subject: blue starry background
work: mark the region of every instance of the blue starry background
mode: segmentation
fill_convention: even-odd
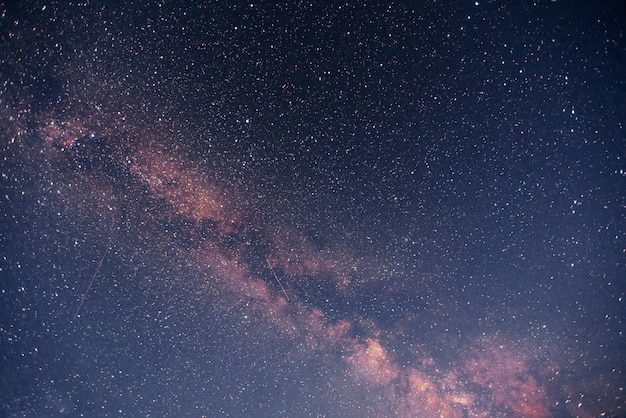
[[[260,2],[133,1],[45,2],[0,2],[0,142],[2,146],[0,294],[0,415],[10,417],[100,416],[426,416],[400,408],[404,396],[398,388],[390,401],[384,386],[368,387],[351,375],[350,346],[311,349],[304,338],[287,335],[285,323],[246,307],[250,300],[221,288],[191,254],[205,242],[216,241],[224,251],[239,250],[249,272],[280,297],[283,284],[292,304],[322,311],[330,325],[342,320],[352,323],[350,342],[379,337],[399,368],[434,360],[438,369],[421,368],[427,375],[464,375],[463,393],[474,393],[474,401],[454,408],[458,416],[524,416],[521,410],[483,393],[466,362],[488,340],[531,352],[533,370],[516,378],[540,389],[542,405],[533,416],[622,416],[625,412],[625,232],[626,10],[621,1],[504,1],[404,2],[295,2],[286,6]],[[133,170],[138,143],[154,137],[181,165],[193,160],[193,168],[229,194],[230,206],[252,213],[253,225],[223,234],[214,220],[196,222],[174,214],[167,196],[154,196]],[[292,229],[302,237],[284,244],[362,263],[345,289],[331,272],[291,274],[281,267],[272,272],[266,257],[276,243],[262,231]],[[549,363],[550,376],[540,372]]]

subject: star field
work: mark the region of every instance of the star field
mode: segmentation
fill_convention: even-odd
[[[519,3],[423,1],[379,5],[360,2],[269,4],[250,2],[155,1],[143,2],[0,2],[0,143],[2,147],[0,263],[0,415],[9,417],[112,416],[545,417],[615,417],[625,415],[625,196],[626,42],[622,28],[626,11],[619,1],[564,2],[555,0]]]

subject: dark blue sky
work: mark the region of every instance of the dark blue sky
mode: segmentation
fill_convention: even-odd
[[[40,2],[0,3],[0,140],[2,144],[0,306],[0,414],[12,417],[111,416],[425,416],[595,417],[624,415],[625,192],[626,46],[623,27],[626,11],[620,1],[440,2],[258,4],[251,2]]]

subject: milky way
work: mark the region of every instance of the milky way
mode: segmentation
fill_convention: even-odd
[[[465,5],[313,6],[273,7],[253,4],[217,6],[181,2],[118,6],[103,4],[3,6],[0,130],[3,149],[0,411],[9,416],[329,416],[476,417],[621,416],[624,412],[624,171],[623,95],[624,38],[617,29],[625,11],[618,4],[601,6],[581,22],[560,2],[515,7],[478,2]]]

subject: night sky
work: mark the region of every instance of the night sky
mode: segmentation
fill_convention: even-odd
[[[290,2],[286,5],[231,1],[59,1],[0,2],[0,417],[624,417],[626,410],[626,9],[624,1],[524,1]]]

